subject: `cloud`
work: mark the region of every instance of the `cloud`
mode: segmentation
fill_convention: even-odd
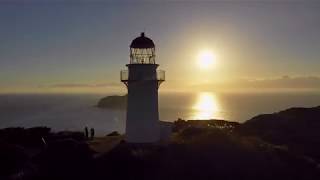
[[[282,77],[270,78],[256,79],[252,78],[242,79],[235,79],[235,80],[216,83],[200,84],[192,86],[201,90],[237,90],[241,89],[246,90],[244,89],[271,90],[283,89],[292,90],[320,90],[320,77],[314,76],[300,76],[292,77],[288,76],[284,76]]]
[[[284,76],[280,78],[267,79],[249,80],[245,83],[252,87],[261,88],[320,88],[320,77],[312,76],[300,77],[296,77]]]
[[[256,91],[256,90],[261,91],[279,91],[277,90],[302,91],[308,90],[315,91],[313,90],[320,91],[320,77],[316,76],[297,76],[293,77],[287,76],[282,77],[268,78],[249,78],[235,79],[227,81],[216,82],[206,83],[201,83],[190,85],[185,84],[180,81],[169,81],[163,84],[161,90],[180,91],[186,91],[190,90],[195,91],[234,91],[238,92],[251,90]],[[61,83],[45,85],[39,86],[39,88],[45,91],[73,91],[85,91],[83,92],[91,91],[89,92],[101,91],[105,92],[106,89],[111,90],[117,91],[127,90],[121,82],[109,82],[107,83]]]
[[[87,83],[64,83],[48,85],[41,86],[39,87],[56,88],[97,88],[114,87],[119,87],[123,85],[119,82],[120,83],[115,82],[111,82],[109,83],[99,83],[95,84]]]
[[[76,3],[84,3],[82,2],[92,3],[96,2],[103,3],[103,2],[110,3],[116,3],[120,2],[125,3],[125,2],[130,3],[135,2],[139,3],[140,1],[141,3],[156,2],[162,3],[166,2],[170,3],[175,2],[183,3],[183,2],[187,3],[189,2],[193,3],[206,2],[211,3],[209,2],[216,3],[283,3],[304,2],[302,3],[309,2],[316,2],[317,4],[317,0],[0,0],[0,2],[21,3],[40,2],[44,3],[43,2],[47,3],[54,2],[69,3],[67,2]]]

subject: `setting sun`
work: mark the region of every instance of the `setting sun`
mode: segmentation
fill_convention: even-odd
[[[203,50],[205,51],[201,51],[198,55],[198,59],[197,60],[199,67],[203,69],[207,69],[213,66],[216,62],[216,58],[215,54],[212,51],[208,50]]]

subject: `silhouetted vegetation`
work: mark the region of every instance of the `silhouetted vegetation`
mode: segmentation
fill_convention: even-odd
[[[208,128],[188,127],[175,134],[172,141],[165,146],[163,145],[143,145],[121,144],[110,152],[97,160],[96,176],[114,179],[215,179],[315,179],[319,177],[319,173],[315,164],[311,164],[305,159],[290,152],[285,148],[272,145],[263,141],[258,138],[246,138],[238,136],[217,128]]]
[[[223,129],[227,131],[232,131],[241,124],[237,122],[226,121],[224,120],[204,120],[206,121],[200,120],[186,120],[188,121],[179,118],[178,120],[174,122],[173,128],[173,132],[177,132],[189,127],[209,128],[214,128]]]
[[[85,141],[84,133],[79,132],[60,132],[56,133],[50,132],[50,128],[44,127],[38,127],[26,129],[18,127],[19,128],[8,128],[0,130],[0,179],[67,179],[67,177],[77,177],[81,178],[84,174],[77,172],[80,170],[87,173],[88,163],[92,157],[92,153]]]
[[[27,129],[19,127],[15,128],[9,128],[1,129],[0,132],[0,140],[12,144],[20,145],[28,147],[38,147],[43,145],[43,143],[42,138],[46,138],[49,137],[50,133],[50,128],[44,127],[36,127]]]

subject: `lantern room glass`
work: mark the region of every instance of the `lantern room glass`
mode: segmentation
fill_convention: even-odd
[[[154,47],[152,48],[130,48],[130,64],[155,64],[155,49]]]

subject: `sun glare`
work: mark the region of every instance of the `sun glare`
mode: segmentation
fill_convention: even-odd
[[[218,112],[219,112],[219,108],[218,103],[214,94],[206,92],[203,92],[198,94],[197,100],[193,107],[194,112],[193,119],[204,120],[208,119],[217,118]]]
[[[207,69],[213,66],[216,62],[216,57],[214,53],[212,51],[208,50],[204,50],[202,51],[198,54],[198,58],[197,60],[199,67],[203,69]]]

